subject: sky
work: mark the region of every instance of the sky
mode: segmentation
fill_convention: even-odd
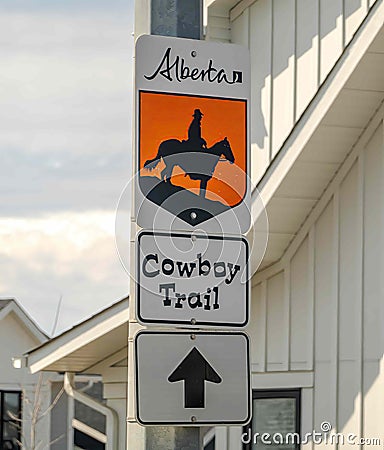
[[[132,81],[133,61],[133,0],[0,0],[0,294],[0,298],[15,298],[47,334],[58,333],[127,295],[130,279],[120,263],[116,249],[114,232],[116,207],[119,197],[131,174]],[[58,323],[54,331],[55,313],[62,297]]]

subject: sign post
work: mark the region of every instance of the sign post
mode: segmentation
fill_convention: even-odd
[[[129,364],[134,363],[135,399],[136,421],[145,426],[167,426],[190,427],[246,424],[251,414],[249,339],[242,330],[249,321],[250,297],[248,241],[242,236],[250,229],[249,138],[250,66],[248,50],[236,45],[143,35],[137,40],[135,74],[136,102],[134,216],[136,224],[142,229],[135,237],[134,267],[136,287],[132,309],[137,320]],[[175,328],[171,331],[139,330],[138,325]]]

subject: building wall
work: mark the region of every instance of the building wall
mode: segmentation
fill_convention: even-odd
[[[24,372],[15,370],[12,366],[12,357],[21,356],[29,349],[40,344],[40,343],[27,329],[17,316],[12,311],[0,321],[0,342],[8,344],[0,346],[0,359],[2,363],[2,367],[0,373],[0,383],[3,385],[8,383],[15,384],[19,384],[25,382],[25,377]],[[34,380],[37,376],[32,376],[27,378],[30,380]]]
[[[12,357],[22,356],[25,352],[41,343],[28,329],[26,325],[22,322],[14,312],[9,312],[0,322],[0,342],[6,345],[1,345],[0,350],[0,359],[1,363],[0,378],[0,390],[8,390],[23,391],[23,396],[22,409],[23,413],[22,432],[26,450],[30,449],[31,432],[32,428],[31,425],[35,400],[41,404],[40,408],[42,412],[49,406],[50,398],[50,386],[45,375],[41,375],[43,378],[40,391],[36,398],[36,386],[39,379],[39,375],[31,375],[27,368],[15,369],[12,365]],[[49,433],[50,421],[49,413],[36,425],[35,430],[38,440],[47,445],[50,441]]]
[[[256,184],[259,180],[309,103],[375,2],[372,0],[242,0],[229,10],[228,1],[217,0],[209,3],[208,12],[207,38],[224,42],[231,42],[247,46],[250,50],[252,75],[251,86],[252,93],[251,116],[252,167],[252,180]]]
[[[68,434],[69,427],[68,418],[68,398],[66,394],[61,395],[51,413],[51,418],[50,439],[51,443],[50,450],[67,450]],[[52,383],[51,396],[51,402],[53,402],[60,393],[63,386],[63,381]]]
[[[253,388],[302,388],[302,432],[319,431],[321,422],[327,421],[333,424],[333,432],[354,433],[362,437],[384,439],[383,417],[384,379],[384,329],[382,325],[384,321],[384,151],[383,106],[369,125],[318,204],[307,219],[296,239],[291,244],[280,262],[257,274],[253,279],[251,321],[248,331],[252,341],[251,355]],[[217,434],[223,449],[240,450],[241,428],[226,429],[217,428]]]
[[[126,346],[125,348],[116,353],[106,360],[101,363],[98,367],[103,379],[103,396],[108,406],[116,412],[118,417],[118,432],[119,450],[126,450],[127,428],[127,400],[128,392],[127,388],[128,380],[128,360],[127,356],[128,352],[128,348]]]

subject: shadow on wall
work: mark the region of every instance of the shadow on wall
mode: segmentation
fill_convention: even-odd
[[[352,0],[344,2],[340,0],[288,0],[282,1],[258,0],[245,10],[231,22],[231,36],[232,42],[248,46],[251,52],[252,80],[251,141],[260,149],[268,152],[270,160],[274,157],[296,122],[310,102],[368,12],[366,0]],[[210,15],[215,16],[215,10],[213,5],[210,10]]]

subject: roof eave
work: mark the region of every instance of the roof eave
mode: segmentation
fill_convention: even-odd
[[[107,308],[91,318],[86,320],[60,335],[54,338],[42,345],[30,351],[26,354],[29,368],[31,373],[35,373],[41,371],[62,371],[64,367],[66,371],[83,372],[86,367],[94,365],[105,357],[105,351],[112,352],[117,351],[121,348],[112,348],[104,349],[98,346],[98,341],[108,334],[113,332],[120,327],[126,324],[128,327],[128,299],[124,299]],[[91,345],[95,348],[91,358],[86,361],[78,361],[74,365],[71,357],[85,347]]]

